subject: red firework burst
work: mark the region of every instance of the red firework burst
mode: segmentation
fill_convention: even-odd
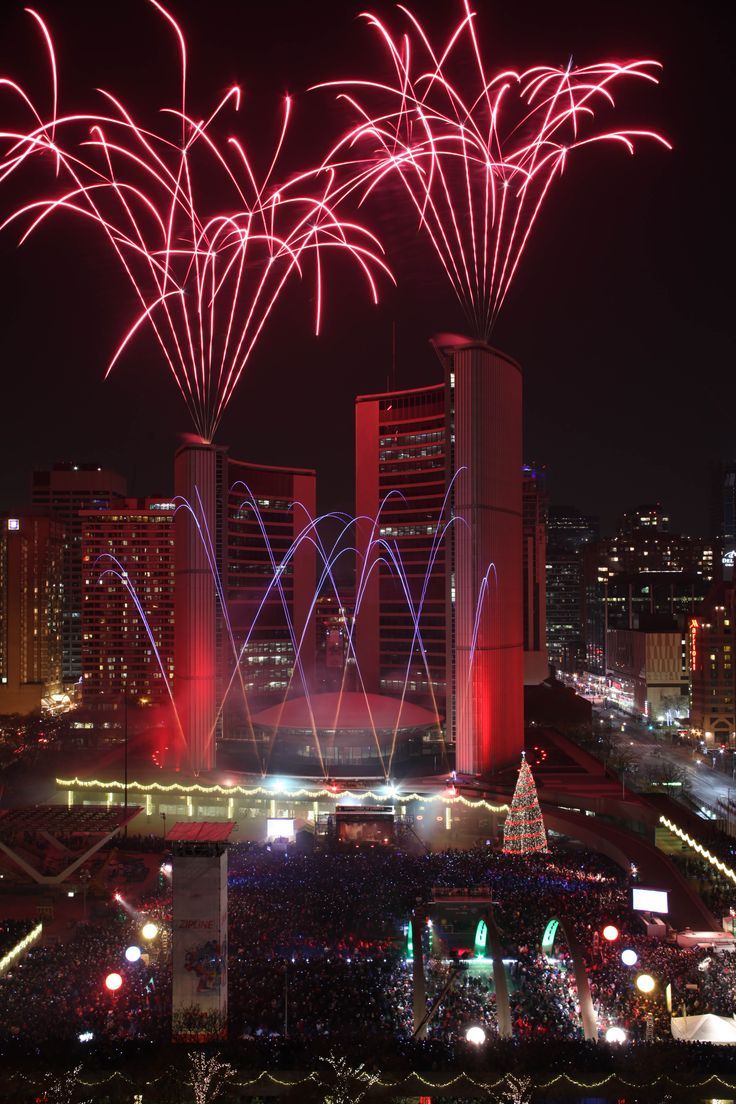
[[[303,274],[308,257],[315,281],[315,330],[319,332],[323,304],[322,267],[324,250],[346,252],[365,274],[372,297],[377,300],[376,273],[387,271],[377,239],[364,226],[340,218],[335,207],[335,176],[330,169],[302,172],[293,182],[278,184],[275,178],[291,115],[291,102],[287,97],[273,155],[265,173],[259,176],[243,142],[236,137],[220,138],[215,131],[224,110],[240,106],[241,90],[233,86],[207,115],[199,117],[191,113],[187,99],[187,48],[181,26],[157,0],[149,0],[170,25],[178,42],[181,77],[180,107],[163,110],[163,122],[156,130],[141,124],[119,98],[105,91],[105,112],[59,115],[57,65],[51,36],[41,16],[29,9],[46,42],[52,79],[52,107],[46,118],[20,84],[3,77],[0,82],[29,112],[31,128],[1,131],[0,182],[42,157],[54,169],[55,191],[19,206],[2,225],[24,218],[23,241],[52,214],[63,210],[93,221],[119,262],[134,291],[140,308],[111,358],[108,373],[136,333],[144,326],[151,327],[201,437],[211,440],[268,317],[290,277]]]
[[[398,37],[372,13],[363,16],[379,34],[393,69],[389,81],[343,80],[328,84],[345,90],[339,96],[353,108],[357,121],[334,148],[326,163],[343,173],[342,193],[366,195],[397,174],[478,336],[487,339],[506,296],[538,214],[554,180],[563,173],[571,153],[600,141],[620,143],[633,153],[636,138],[649,138],[670,148],[665,138],[651,130],[590,131],[599,107],[614,107],[613,86],[630,77],[656,83],[657,61],[604,62],[580,68],[537,66],[522,72],[504,71],[492,75],[485,66],[475,28],[475,15],[464,1],[464,16],[441,48],[435,48],[415,14],[399,5],[410,26]],[[456,68],[461,75],[458,84],[451,77]]]

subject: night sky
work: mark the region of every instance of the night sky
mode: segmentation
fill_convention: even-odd
[[[684,531],[706,531],[712,465],[735,456],[732,282],[726,232],[731,213],[733,180],[727,172],[732,32],[722,3],[481,1],[477,6],[486,59],[494,68],[642,56],[658,58],[665,66],[660,87],[639,83],[622,100],[609,125],[658,128],[673,141],[674,152],[643,143],[633,159],[621,149],[596,147],[572,162],[543,211],[491,342],[521,361],[525,378],[525,457],[547,464],[551,499],[600,515],[609,529],[626,506],[660,499]],[[153,342],[137,339],[106,382],[103,370],[135,311],[132,294],[96,234],[63,217],[19,250],[13,229],[0,234],[0,326],[3,368],[0,507],[20,507],[28,497],[31,468],[61,459],[98,460],[127,473],[135,494],[171,493],[172,456],[179,434],[190,429],[188,414]],[[438,330],[464,330],[463,316],[429,248],[417,243],[409,208],[387,210],[378,200],[365,214],[383,238],[400,288],[385,288],[376,309],[343,264],[328,279],[324,333],[316,340],[311,331],[311,287],[294,286],[265,332],[217,435],[239,459],[317,468],[320,509],[353,509],[353,396],[385,388],[391,371],[392,326],[396,324],[396,385],[409,387],[440,378],[428,338]],[[312,83],[341,76],[384,76],[384,56],[373,33],[355,18],[364,5],[345,0],[330,3],[171,0],[190,42],[191,101],[203,112],[234,81],[245,87],[245,105],[225,130],[242,132],[265,161],[285,90],[297,96],[288,156],[294,166],[319,157],[345,121],[329,92],[305,92]],[[92,105],[91,90],[102,84],[145,113],[177,102],[176,55],[170,32],[145,0],[107,4],[38,0],[53,30],[60,64],[62,110]],[[21,2],[0,6],[0,72],[19,78],[43,102],[46,74],[44,52]],[[432,29],[447,30],[462,10],[459,3],[424,0],[412,5]],[[0,186],[0,210],[5,214],[17,193]],[[0,96],[0,122],[6,123],[8,99]],[[372,9],[400,21],[388,4]]]

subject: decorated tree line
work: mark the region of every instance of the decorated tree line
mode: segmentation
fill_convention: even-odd
[[[523,752],[522,760],[511,806],[504,825],[503,851],[512,854],[525,854],[547,850],[546,834],[534,780],[528,763]]]

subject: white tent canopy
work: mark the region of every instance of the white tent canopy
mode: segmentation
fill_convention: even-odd
[[[674,1038],[685,1042],[707,1042],[720,1045],[727,1044],[736,1044],[736,1018],[720,1016],[713,1014],[705,1014],[671,1018],[671,1030]]]

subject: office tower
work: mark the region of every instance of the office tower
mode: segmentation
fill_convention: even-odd
[[[537,685],[549,676],[549,663],[547,647],[546,603],[546,534],[548,501],[546,489],[546,473],[543,465],[525,464],[523,468],[522,494],[523,582],[524,666],[524,682],[528,685]]]
[[[643,507],[629,513],[615,536],[585,547],[583,554],[585,665],[593,673],[604,674],[606,669],[606,638],[609,629],[646,627],[647,619],[669,617],[672,627],[684,631],[689,618],[697,615],[700,606],[712,583],[714,575],[714,551],[712,541],[667,532],[663,521],[652,523],[652,507]]]
[[[513,361],[482,343],[442,336],[433,343],[442,364],[444,383],[424,388],[360,397],[356,401],[356,542],[358,553],[356,580],[356,641],[359,675],[366,689],[401,693],[405,683],[408,695],[445,713],[447,735],[455,744],[458,771],[481,774],[516,761],[523,739],[523,666],[521,437],[521,371]]]
[[[40,708],[44,697],[60,693],[62,686],[62,650],[63,526],[57,519],[27,514],[0,518],[0,714],[29,713]]]
[[[124,498],[127,492],[125,479],[114,471],[93,463],[56,462],[50,469],[35,469],[32,478],[32,503],[43,512],[53,516],[62,522],[64,530],[62,653],[62,679],[64,683],[78,682],[82,678],[81,619],[82,593],[81,529],[80,510],[105,509]]]
[[[713,588],[696,616],[690,620],[688,631],[688,647],[691,683],[690,704],[690,718],[692,729],[710,744],[736,745],[736,669],[734,665],[734,626],[736,622],[736,588],[733,583],[720,583]]]
[[[723,578],[730,582],[734,576],[734,567],[736,563],[736,463],[719,464],[718,471],[715,515],[713,529],[713,535],[719,547],[719,553]]]
[[[670,518],[664,511],[660,503],[640,505],[624,513],[619,526],[619,536],[624,537],[630,536],[638,538],[643,535],[645,540],[648,533],[656,533],[665,534],[670,532]]]
[[[448,382],[424,388],[356,398],[356,540],[357,544],[355,645],[357,656],[358,688],[400,695],[406,683],[408,698],[423,703],[444,705],[451,662],[451,622],[447,615],[451,589],[451,554],[448,536],[439,539],[451,513],[447,495],[450,445]],[[400,550],[395,564],[374,545],[377,540]]]
[[[244,718],[248,710],[235,708],[244,690],[250,700],[262,704],[282,700],[287,695],[301,695],[313,689],[316,644],[314,600],[317,581],[317,556],[310,526],[316,514],[316,475],[315,471],[253,464],[223,455],[219,499],[222,511],[223,559],[222,579],[235,645],[240,658],[240,675],[232,686],[230,719],[231,730],[238,712]],[[227,632],[222,631],[220,643],[223,674],[228,680],[236,662]]]
[[[174,647],[174,501],[170,499],[127,499],[108,510],[81,511],[82,569],[82,643],[83,695],[85,704],[107,702],[117,706],[125,694],[128,702],[140,704],[168,704],[173,677]]]
[[[547,522],[546,576],[547,642],[549,659],[553,666],[565,671],[574,671],[583,665],[583,547],[598,540],[598,521],[573,507],[563,506],[550,506]]]

